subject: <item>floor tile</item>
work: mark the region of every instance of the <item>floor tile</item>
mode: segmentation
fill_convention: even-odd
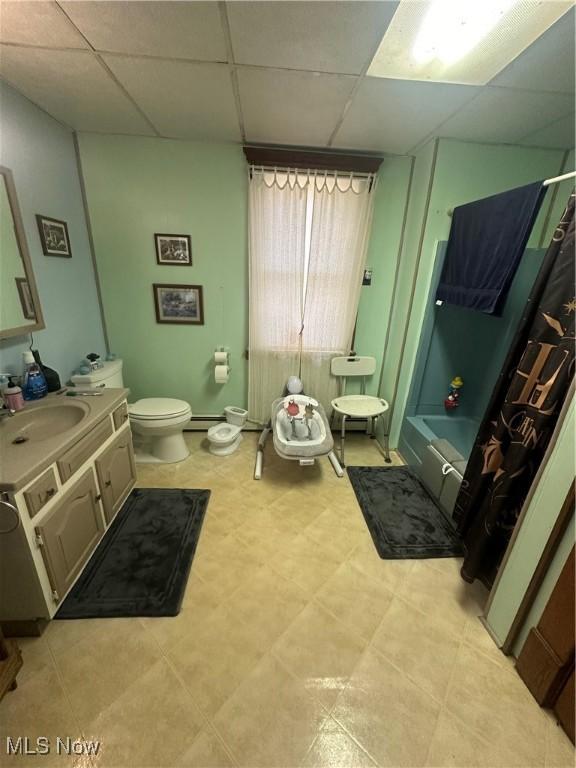
[[[421,612],[396,596],[391,603],[372,639],[372,646],[381,653],[393,664],[442,704],[455,663],[460,640],[457,635],[447,630],[444,624],[435,618]]]
[[[90,764],[89,758],[57,754],[56,747],[57,736],[65,740],[67,736],[74,740],[82,738],[82,733],[55,670],[47,666],[35,674],[19,682],[17,689],[6,694],[0,706],[0,764],[5,766],[35,763],[44,766],[74,766],[88,768]],[[34,756],[7,754],[8,746],[6,738],[10,737],[14,745],[19,736],[28,737],[31,750],[36,748],[36,741],[40,736],[49,739],[50,753]]]
[[[202,535],[192,567],[192,573],[197,575],[207,584],[223,596],[227,596],[243,582],[251,579],[259,567],[261,563],[255,562],[249,550],[234,534],[230,533],[226,536],[212,535],[212,538],[208,537],[202,543]]]
[[[53,658],[45,636],[39,637],[27,637],[19,638],[15,640],[20,650],[22,656],[23,664],[18,674],[17,679],[19,684],[47,668],[52,669],[54,668]]]
[[[385,560],[379,557],[372,540],[365,539],[363,543],[359,544],[348,557],[348,561],[368,576],[378,581],[390,591],[395,592],[399,585],[407,580],[416,562],[412,560]]]
[[[337,700],[331,716],[375,759],[379,766],[419,766],[424,764],[440,712],[440,705],[375,651],[368,649],[355,669],[349,684]]]
[[[526,766],[543,765],[545,755],[546,715],[535,703],[527,688],[515,672],[506,670],[466,644],[461,644],[446,700],[447,709],[466,723],[481,736],[489,733],[491,742],[498,748],[505,747],[521,758]]]
[[[107,708],[100,713],[85,729],[87,738],[100,740],[100,748],[95,764],[104,767],[121,767],[131,765],[147,768],[174,765],[176,758],[190,746],[200,731],[204,722],[189,695],[166,661],[162,659],[131,685]]]
[[[457,633],[463,632],[465,626],[471,616],[478,616],[481,612],[481,607],[477,605],[473,599],[468,585],[460,578],[448,573],[440,571],[426,560],[415,560],[408,576],[398,586],[397,591],[400,596],[423,612],[434,616],[444,623],[447,628]]]
[[[154,637],[163,650],[167,651],[181,640],[201,630],[210,615],[221,602],[222,598],[213,587],[205,583],[198,577],[192,574],[188,582],[180,611],[177,616],[140,618],[142,624]]]
[[[216,735],[211,728],[206,727],[198,736],[188,750],[178,758],[175,764],[176,768],[233,768],[234,763],[231,757],[226,750],[221,741]]]
[[[364,574],[351,562],[347,561],[342,564],[320,589],[314,599],[342,622],[367,641],[371,639],[374,632],[382,620],[393,598],[393,594],[380,582]]]
[[[309,604],[298,616],[274,646],[273,653],[286,667],[303,681],[308,691],[328,707],[332,706],[337,696],[346,685],[366,646],[366,642],[353,633],[320,606],[315,604]]]
[[[323,725],[318,735],[301,765],[306,768],[373,768],[376,764],[370,757],[332,718],[328,718]]]
[[[559,724],[557,722],[552,712],[547,721],[545,768],[573,768],[576,764],[576,754],[574,746]]]
[[[231,614],[246,624],[270,646],[282,634],[309,602],[309,596],[296,584],[280,575],[267,566],[263,566],[251,580],[232,593],[225,603]]]
[[[428,768],[523,768],[523,758],[514,754],[504,746],[496,747],[490,740],[490,733],[485,734],[485,738],[481,738],[457,718],[446,711],[442,711],[433,737],[426,763]]]
[[[292,580],[308,593],[312,594],[318,590],[336,570],[342,561],[339,553],[334,551],[327,542],[320,545],[301,533],[283,545],[275,558],[271,559],[268,564],[281,575]]]
[[[169,656],[177,672],[192,695],[195,702],[207,716],[211,716],[223,703],[249,673],[267,649],[267,645],[254,628],[239,621],[225,606],[219,605],[208,618],[204,626],[195,633],[186,637],[172,647]]]
[[[214,725],[231,750],[238,765],[247,768],[269,768],[298,766],[303,760],[327,716],[320,703],[309,694],[302,682],[292,676],[277,659],[267,655],[243,682],[215,716]]]
[[[118,698],[128,685],[132,684],[150,668],[161,656],[160,648],[150,633],[146,631],[137,619],[120,623],[101,621],[94,628],[92,635],[55,654],[55,660],[67,694],[82,727]]]

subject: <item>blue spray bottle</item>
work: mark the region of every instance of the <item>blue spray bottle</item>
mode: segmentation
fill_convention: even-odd
[[[32,351],[24,351],[23,358],[24,367],[22,392],[24,400],[36,400],[45,397],[47,393],[47,385],[46,380],[41,370],[34,357]]]

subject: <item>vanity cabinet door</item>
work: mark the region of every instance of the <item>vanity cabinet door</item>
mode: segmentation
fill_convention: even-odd
[[[105,528],[99,504],[99,497],[93,471],[89,469],[72,488],[64,494],[35,530],[52,587],[57,601],[61,600],[100,540],[104,532]]]
[[[131,430],[125,429],[95,461],[106,521],[110,523],[118,511],[135,482],[136,474],[131,435]]]

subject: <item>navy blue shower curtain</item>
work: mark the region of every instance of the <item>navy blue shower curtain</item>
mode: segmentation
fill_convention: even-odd
[[[576,306],[574,276],[575,254],[575,197],[573,193],[548,249],[477,435],[454,509],[454,518],[465,545],[465,557],[461,572],[465,581],[480,579],[487,587],[491,586],[530,487],[549,443],[574,376],[575,360],[575,324]]]
[[[497,315],[501,313],[512,281],[527,243],[546,191],[541,181],[454,208],[449,239],[441,278],[436,298],[445,302]]]

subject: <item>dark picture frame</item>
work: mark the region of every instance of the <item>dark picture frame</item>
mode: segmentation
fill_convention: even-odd
[[[72,258],[70,242],[67,224],[65,221],[55,219],[44,215],[36,214],[36,219],[38,227],[43,254],[46,256],[52,256],[66,258]]]
[[[189,325],[204,325],[203,290],[201,285],[178,284],[163,284],[153,283],[153,289],[156,317],[157,323],[166,324]]]
[[[22,309],[24,318],[31,320],[36,320],[36,316],[32,294],[27,278],[23,277],[15,277],[15,280]]]
[[[176,234],[154,233],[154,238],[156,254],[156,260],[159,265],[182,266],[192,266],[191,236],[186,234]]]

